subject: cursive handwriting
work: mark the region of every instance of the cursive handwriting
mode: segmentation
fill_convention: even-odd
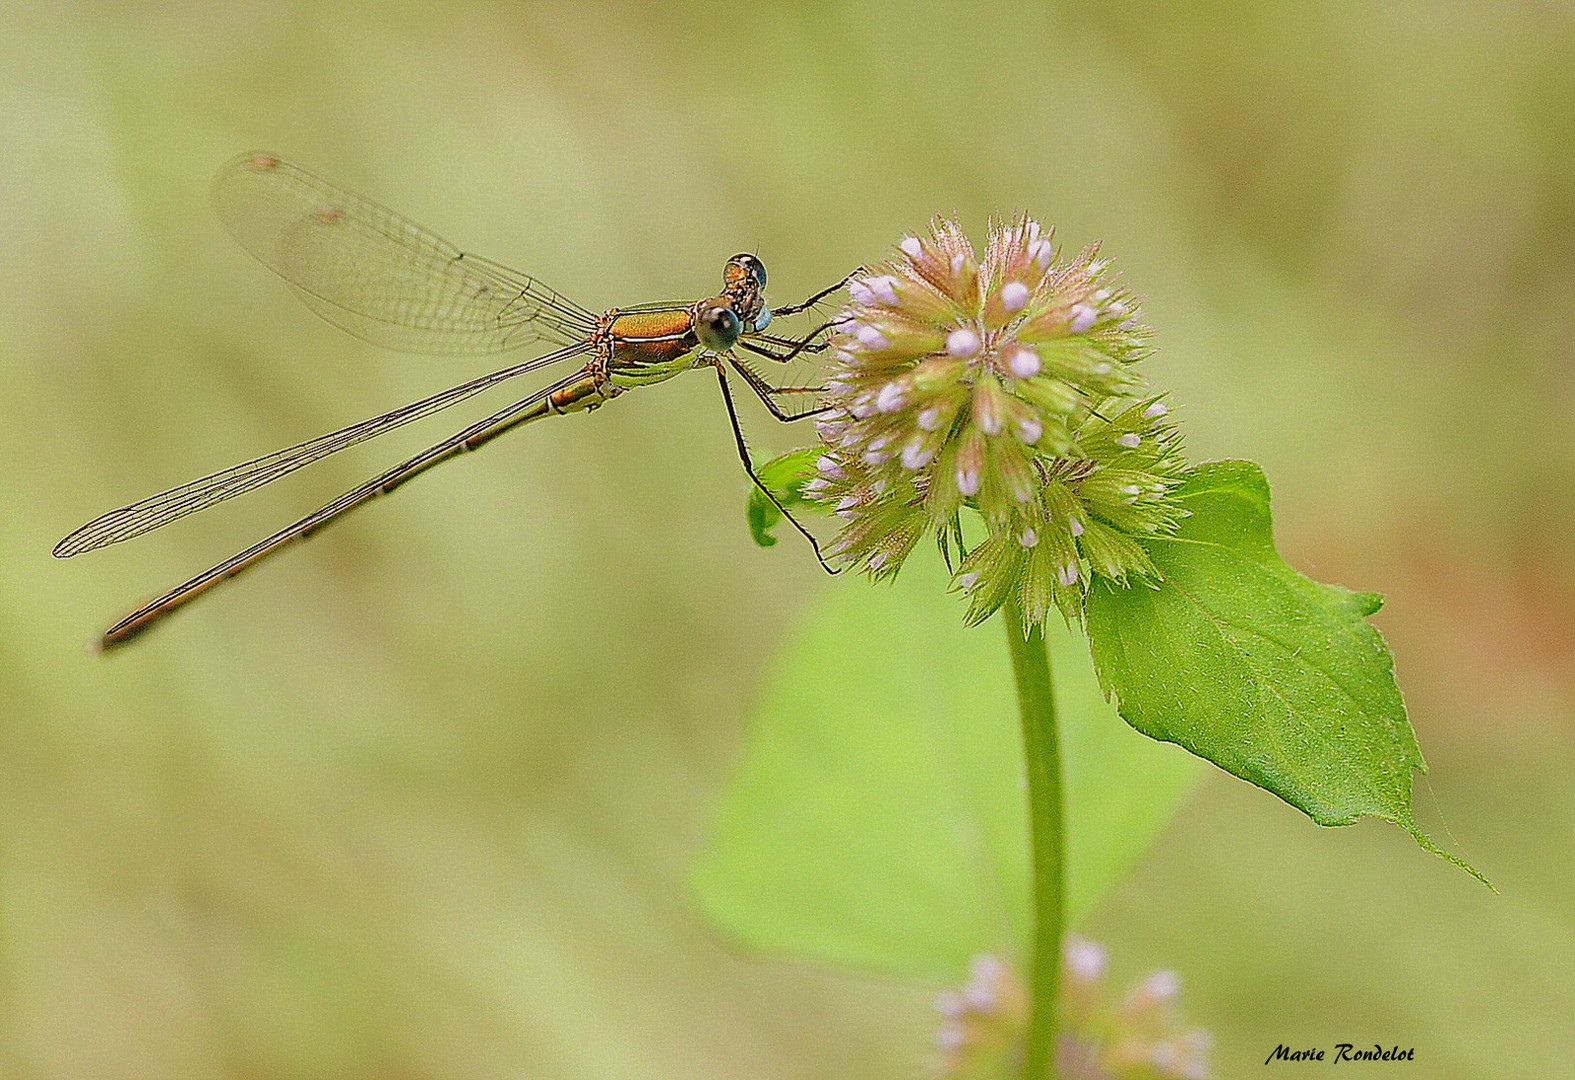
[[[1334,1046],[1334,1062],[1371,1060],[1396,1061],[1414,1061],[1414,1047],[1402,1050],[1397,1045],[1387,1049],[1375,1043],[1372,1050],[1356,1049],[1355,1044],[1339,1043]],[[1325,1061],[1325,1051],[1320,1048],[1294,1050],[1283,1044],[1279,1044],[1266,1060],[1265,1064],[1276,1060],[1287,1061]]]

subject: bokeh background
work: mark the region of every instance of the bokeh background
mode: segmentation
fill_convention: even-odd
[[[131,545],[59,563],[48,552],[59,536],[107,508],[419,397],[479,371],[478,364],[379,352],[320,322],[224,235],[208,203],[209,176],[236,152],[263,147],[355,187],[470,249],[535,273],[590,307],[702,293],[735,250],[760,253],[779,304],[831,282],[944,210],[981,237],[989,213],[1029,209],[1073,248],[1098,240],[1146,301],[1159,346],[1147,375],[1180,405],[1191,455],[1252,457],[1272,479],[1280,549],[1311,577],[1388,594],[1383,627],[1432,772],[1416,789],[1423,824],[1494,878],[1497,897],[1379,822],[1326,832],[1228,776],[1205,780],[1137,872],[1080,929],[1111,949],[1118,978],[1173,966],[1192,1017],[1215,1033],[1220,1076],[1259,1076],[1274,1045],[1414,1045],[1413,1077],[1566,1076],[1575,1051],[1575,272],[1575,16],[1565,3],[957,3],[22,3],[0,12],[0,654],[0,1077],[905,1077],[922,1067],[937,986],[737,950],[698,915],[686,883],[776,654],[830,595],[866,584],[826,581],[800,546],[755,549],[742,522],[744,480],[710,378],[680,379],[585,417],[538,425],[432,474],[210,598],[125,653],[99,659],[85,646],[108,620],[463,422],[432,421]],[[763,452],[806,441],[756,411],[746,419]]]

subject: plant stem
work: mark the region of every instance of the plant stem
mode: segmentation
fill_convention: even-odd
[[[1041,628],[1025,629],[1021,609],[1014,599],[1004,604],[1004,618],[1019,700],[1027,781],[1034,921],[1028,975],[1032,1005],[1025,1042],[1023,1076],[1028,1080],[1051,1079],[1057,1036],[1056,1007],[1060,969],[1063,910],[1064,848],[1061,771],[1052,681],[1047,649]]]

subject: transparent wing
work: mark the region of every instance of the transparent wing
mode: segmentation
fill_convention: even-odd
[[[213,182],[218,217],[241,245],[288,282],[307,305],[330,322],[374,344],[407,351],[448,354],[491,354],[541,340],[564,346],[584,339],[594,328],[597,316],[531,277],[468,254],[386,208],[265,153],[249,153],[226,165]]]
[[[335,452],[437,412],[500,383],[588,350],[589,343],[579,343],[480,377],[392,411],[232,467],[109,512],[85,524],[59,542],[52,553],[57,557],[65,558],[135,537],[279,478]]]
[[[514,427],[553,414],[552,410],[541,406],[554,393],[590,376],[583,372],[574,372],[488,417],[474,423],[397,466],[345,493],[334,501],[189,580],[133,612],[105,631],[100,640],[100,648],[107,649],[123,644],[224,581],[230,580],[273,554],[310,535],[358,507],[393,490],[433,466],[466,450],[473,450]]]

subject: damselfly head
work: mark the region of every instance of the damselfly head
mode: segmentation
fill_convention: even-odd
[[[724,269],[724,286],[732,287],[747,277],[752,279],[757,289],[764,290],[767,284],[767,272],[763,263],[754,255],[747,253],[740,253],[729,259]]]
[[[770,314],[766,307],[763,292],[767,279],[767,273],[763,263],[755,255],[741,253],[728,260],[724,267],[724,288],[718,301],[725,301],[737,315],[741,323],[749,328],[749,332],[760,334],[770,322]]]

